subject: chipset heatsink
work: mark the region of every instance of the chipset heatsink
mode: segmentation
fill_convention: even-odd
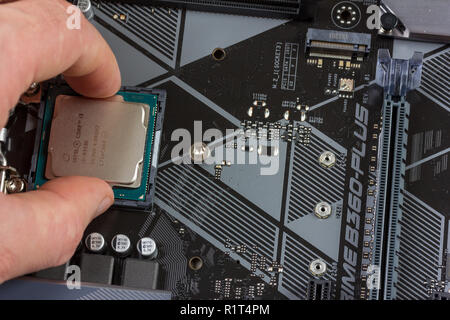
[[[108,100],[90,99],[77,96],[67,87],[56,87],[50,86],[44,106],[42,125],[33,184],[34,188],[38,188],[47,181],[55,178],[74,175],[96,177],[108,182],[113,188],[117,205],[131,207],[148,208],[152,205],[157,162],[165,99],[165,92],[147,89],[125,88],[118,93],[123,99]]]

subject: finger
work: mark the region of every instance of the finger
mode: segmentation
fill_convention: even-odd
[[[0,57],[2,68],[0,72],[0,87],[2,91],[0,98],[0,126],[4,123],[8,110],[15,105],[21,94],[34,82],[42,81],[63,73],[67,81],[75,91],[88,97],[103,98],[114,95],[120,87],[120,73],[115,57],[108,45],[97,30],[80,14],[80,29],[71,29],[67,28],[67,22],[70,17],[66,10],[70,4],[63,0],[23,0],[0,5]]]
[[[113,193],[111,187],[101,179],[84,177],[65,177],[49,181],[36,191],[11,195],[0,195],[0,232],[2,239],[0,246],[0,283],[8,279],[46,268],[61,265],[68,261],[73,254],[81,239],[84,230],[90,221],[103,212],[113,203]]]
[[[103,99],[105,100],[113,102],[124,102],[124,97],[121,95],[116,95],[114,96],[113,96],[109,98]]]

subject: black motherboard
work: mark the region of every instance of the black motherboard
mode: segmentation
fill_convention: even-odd
[[[441,299],[449,289],[449,175],[448,164],[450,119],[449,115],[450,51],[448,46],[426,46],[418,69],[422,74],[420,88],[394,96],[377,81],[377,66],[380,49],[394,50],[394,40],[368,28],[369,6],[378,4],[376,0],[353,1],[317,0],[312,16],[285,20],[201,12],[106,1],[92,1],[94,14],[91,21],[103,35],[116,54],[126,86],[150,88],[165,91],[166,97],[153,205],[145,209],[114,207],[91,223],[79,248],[70,262],[93,271],[84,278],[94,289],[77,298],[133,297],[173,299],[312,299]],[[36,132],[42,117],[40,101],[18,105],[8,128],[12,147],[6,155],[13,166],[29,180],[28,189],[33,189],[33,170],[29,167],[36,159]],[[157,248],[156,258],[143,259],[135,246],[141,238],[153,238]],[[110,243],[117,234],[128,236],[133,248],[126,256],[118,256]],[[100,233],[108,245],[101,253],[91,253],[84,239]],[[145,281],[130,280],[129,268],[135,268]],[[43,278],[58,278],[57,272],[41,271],[35,276]],[[200,149],[201,161],[192,161],[192,150]],[[187,154],[180,149],[185,137],[189,137]],[[222,153],[222,159],[211,163],[205,159]],[[215,129],[212,139],[204,136],[208,129]],[[44,101],[47,88],[43,84],[42,95]]]

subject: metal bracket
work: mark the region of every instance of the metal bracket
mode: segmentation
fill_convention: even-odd
[[[26,186],[24,179],[20,175],[17,170],[13,167],[9,166],[6,158],[3,152],[3,147],[6,143],[7,139],[7,130],[3,127],[0,131],[0,193],[8,194],[9,193],[16,193],[24,191]]]
[[[376,70],[376,83],[384,88],[384,93],[393,97],[404,97],[408,91],[418,88],[420,86],[423,60],[423,53],[415,52],[409,60],[403,59],[392,59],[388,49],[379,49]]]
[[[410,31],[409,30],[398,17],[397,18],[395,12],[386,5],[387,4],[381,3],[380,8],[380,17],[386,14],[390,14],[397,19],[395,24],[393,26],[392,24],[393,29],[387,28],[389,29],[383,28],[383,24],[378,31],[378,34],[382,36],[390,36],[396,38],[400,38],[409,39],[410,35]]]

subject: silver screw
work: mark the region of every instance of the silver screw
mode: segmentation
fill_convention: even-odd
[[[6,187],[7,193],[18,193],[24,191],[25,187],[25,183],[23,179],[17,178],[12,178],[6,182]]]
[[[309,269],[311,273],[315,276],[322,276],[327,271],[327,267],[326,263],[322,260],[320,259],[316,259],[310,263]]]
[[[323,167],[328,168],[332,167],[336,162],[336,157],[334,153],[330,151],[326,151],[322,153],[319,158],[319,162]]]
[[[326,202],[319,202],[316,206],[314,211],[316,216],[321,219],[325,219],[329,217],[331,215],[332,211],[330,204],[329,204]]]

